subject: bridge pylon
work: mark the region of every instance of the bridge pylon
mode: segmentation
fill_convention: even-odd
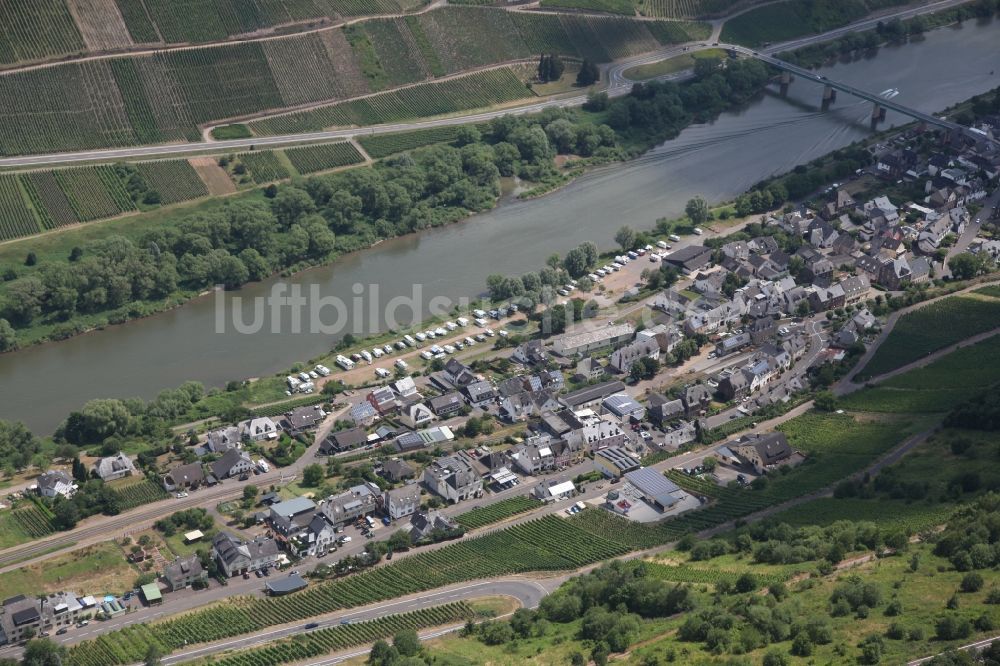
[[[828,84],[824,86],[822,98],[822,107],[825,111],[836,99],[838,91]]]

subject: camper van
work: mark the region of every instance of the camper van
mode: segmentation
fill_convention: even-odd
[[[406,371],[408,367],[407,363],[403,359],[399,359],[394,362],[395,367],[402,371]]]

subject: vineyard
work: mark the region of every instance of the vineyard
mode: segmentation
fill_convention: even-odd
[[[862,380],[889,372],[965,339],[996,328],[1000,319],[1000,300],[982,295],[959,295],[946,298],[903,315],[858,376]]]
[[[460,126],[443,126],[431,128],[390,134],[371,135],[357,139],[364,149],[371,157],[376,159],[436,143],[451,142],[457,137]]]
[[[643,16],[670,18],[712,18],[725,15],[755,4],[759,4],[762,0],[638,0],[639,11]]]
[[[484,536],[452,544],[438,550],[419,553],[388,565],[353,575],[343,579],[314,585],[292,596],[263,599],[247,597],[232,597],[224,604],[156,624],[151,628],[141,625],[105,634],[95,641],[83,642],[72,649],[70,663],[81,666],[111,666],[139,661],[150,643],[169,651],[185,645],[217,640],[315,616],[420,592],[457,582],[534,571],[556,571],[567,570],[627,553],[633,546],[613,542],[579,528],[572,523],[553,516],[549,516]]]
[[[364,158],[350,142],[341,142],[286,150],[285,153],[293,166],[300,174],[308,174],[364,162]]]
[[[340,625],[314,631],[277,642],[267,647],[240,652],[219,658],[210,659],[203,663],[221,666],[250,666],[283,664],[328,654],[351,647],[369,644],[381,639],[388,639],[403,630],[416,630],[462,622],[475,618],[475,611],[464,601],[402,614],[390,615],[369,621]]]
[[[946,503],[935,504],[911,502],[903,500],[879,500],[852,498],[819,498],[772,516],[773,521],[786,523],[793,526],[817,525],[824,526],[842,520],[874,522],[884,530],[893,529],[912,534],[944,523],[955,507]]]
[[[54,516],[48,508],[38,502],[33,501],[23,504],[12,510],[11,516],[20,529],[32,538],[40,538],[55,532],[52,522]]]
[[[38,221],[32,211],[28,206],[23,195],[17,178],[13,176],[0,175],[0,240],[7,240],[37,233],[40,231]]]
[[[511,68],[500,68],[445,81],[421,85],[303,112],[280,116],[251,123],[251,127],[257,135],[284,134],[320,130],[330,127],[378,124],[472,109],[519,100],[532,95]]]
[[[541,6],[547,8],[566,8],[626,15],[630,16],[635,14],[635,8],[630,0],[542,0]]]
[[[160,195],[161,204],[167,205],[209,195],[208,190],[193,167],[185,160],[172,160],[170,161],[147,162],[137,165],[137,169],[149,187]]]
[[[707,25],[672,21],[639,21],[627,18],[509,12],[493,7],[443,7],[401,19],[373,19],[341,28],[261,42],[247,42],[59,64],[0,77],[0,154],[10,155],[197,140],[201,125],[278,111],[291,106],[320,103],[332,104],[313,113],[300,113],[266,122],[278,127],[321,127],[445,113],[525,98],[529,93],[510,70],[482,73],[334,105],[384,87],[420,83],[434,77],[520,60],[534,61],[542,51],[602,62],[709,35]],[[149,1],[151,24],[140,0],[117,0],[132,38],[139,41],[215,39],[266,24],[275,16],[297,20],[310,13],[307,0],[268,3],[267,12],[260,3]],[[245,13],[269,14],[258,20]],[[39,0],[44,5],[64,0]]]
[[[135,204],[112,168],[107,166],[57,170],[53,172],[53,176],[69,202],[77,221],[83,222],[114,216],[126,211],[135,209]]]
[[[0,24],[3,28],[0,38],[0,64],[8,64],[76,54],[84,50],[84,43],[66,4],[66,0],[6,0],[0,4]]]
[[[969,347],[959,349],[924,367],[911,370],[870,388],[866,388],[843,397],[837,402],[840,407],[849,410],[922,414],[946,412],[1000,381],[993,364],[983,363],[983,359],[1000,357],[1000,336],[995,336]]]
[[[112,489],[115,497],[115,504],[119,512],[124,512],[145,504],[167,498],[169,495],[160,485],[146,479],[139,483]]]
[[[526,496],[517,496],[492,504],[476,508],[470,511],[460,514],[456,518],[456,522],[467,529],[476,529],[540,507],[540,502]]]
[[[252,408],[250,413],[255,417],[272,417],[280,415],[299,407],[316,405],[328,400],[328,396],[318,395],[310,395],[299,398],[288,400],[260,407]]]
[[[291,175],[273,151],[256,152],[244,153],[237,155],[238,160],[246,169],[255,183],[260,184],[285,179]]]

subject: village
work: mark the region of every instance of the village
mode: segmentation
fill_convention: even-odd
[[[155,481],[176,500],[194,499],[206,488],[236,484],[244,488],[243,502],[225,502],[196,517],[209,529],[184,532],[187,555],[159,559],[148,581],[121,596],[64,591],[41,597],[14,596],[3,603],[0,626],[7,643],[84,627],[92,618],[111,619],[163,603],[166,596],[225,585],[234,590],[280,596],[307,587],[309,577],[341,576],[402,552],[463,537],[498,519],[513,522],[546,513],[570,515],[590,506],[648,524],[700,508],[708,499],[681,489],[665,472],[697,476],[731,488],[753,487],[757,480],[807,462],[781,432],[760,427],[833,387],[876,340],[893,300],[956,273],[957,255],[992,265],[1000,255],[1000,241],[992,233],[998,219],[1000,156],[958,135],[930,150],[920,133],[911,130],[875,147],[871,165],[816,196],[820,205],[788,207],[732,225],[715,220],[682,239],[673,232],[615,255],[586,275],[591,294],[567,275],[551,304],[589,313],[552,335],[513,300],[469,312],[379,346],[338,350],[329,362],[287,377],[288,394],[314,394],[317,400],[274,416],[256,415],[231,425],[190,433],[188,446]],[[75,494],[79,479],[59,468],[43,472],[25,492],[46,501]],[[89,475],[106,483],[142,475],[135,458],[120,452],[92,461]],[[675,281],[666,288],[648,288],[653,276],[670,272]],[[134,546],[136,561],[146,560],[146,547]]]

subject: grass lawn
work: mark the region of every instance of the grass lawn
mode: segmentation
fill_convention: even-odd
[[[694,68],[697,59],[716,58],[726,58],[726,52],[721,49],[708,49],[690,54],[685,54],[652,63],[641,65],[627,69],[624,73],[625,77],[631,80],[645,80]]]
[[[15,570],[0,575],[0,595],[4,598],[19,594],[36,595],[64,590],[85,594],[122,593],[131,588],[139,571],[127,562],[121,550],[113,543],[103,543],[75,550],[60,556],[34,563],[28,563]]]
[[[27,542],[33,540],[33,537],[25,533],[14,518],[12,517],[10,509],[5,509],[0,512],[0,548],[4,549],[19,545]]]
[[[883,374],[917,360],[929,354],[973,336],[989,331],[1000,325],[1000,299],[985,295],[968,295],[964,294],[946,298],[902,316],[859,376],[860,380]]]
[[[210,549],[212,539],[220,529],[217,524],[213,524],[212,528],[206,531],[202,529],[204,536],[200,539],[190,543],[185,542],[184,534],[190,530],[182,528],[172,536],[166,537],[157,532],[156,534],[166,545],[169,550],[176,556],[182,557],[193,554],[198,550]],[[169,557],[167,553],[163,553],[165,557]]]
[[[567,62],[562,76],[559,80],[546,83],[532,83],[531,89],[536,95],[543,96],[547,96],[577,90],[587,90],[584,88],[580,88],[575,85],[577,75],[581,66],[577,63]]]

